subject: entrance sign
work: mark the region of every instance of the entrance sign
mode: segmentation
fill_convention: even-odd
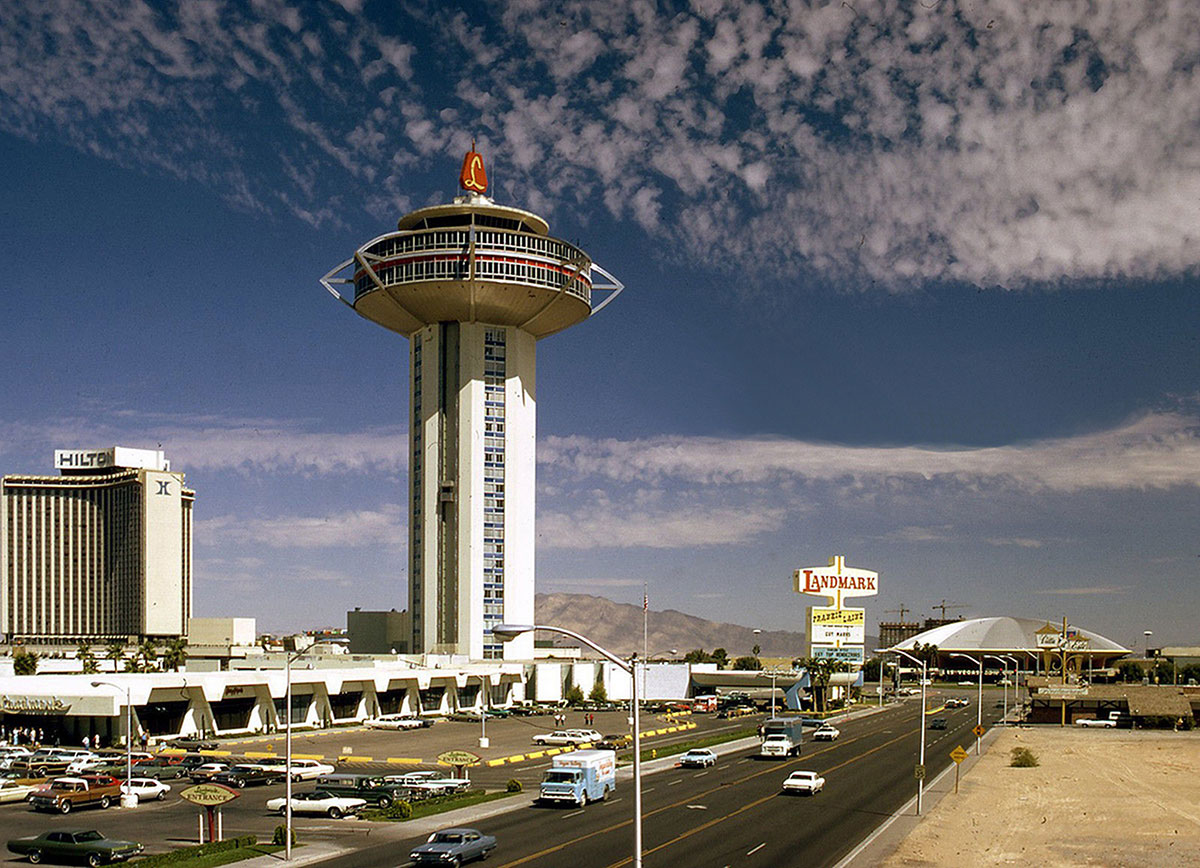
[[[200,784],[182,790],[179,794],[180,798],[191,803],[206,807],[213,807],[224,804],[237,798],[241,795],[236,789],[218,784]]]
[[[453,766],[471,766],[478,765],[481,761],[481,757],[469,751],[461,750],[450,750],[438,755],[437,760],[440,765]]]

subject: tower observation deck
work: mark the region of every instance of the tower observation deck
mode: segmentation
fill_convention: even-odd
[[[534,623],[536,376],[536,341],[585,320],[612,302],[625,287],[578,247],[550,236],[547,221],[528,211],[497,204],[487,197],[482,159],[472,149],[464,161],[460,182],[465,192],[448,204],[422,208],[399,218],[397,231],[374,237],[320,280],[329,292],[360,315],[410,339],[409,605],[412,653],[462,653],[474,659],[533,657],[532,633],[503,644],[490,633],[496,623]],[[352,286],[350,299],[337,290],[337,284]]]

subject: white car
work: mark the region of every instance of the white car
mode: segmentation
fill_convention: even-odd
[[[783,793],[802,793],[813,795],[821,790],[825,783],[825,778],[819,775],[814,771],[795,771],[783,782],[782,787]]]
[[[1103,718],[1084,718],[1075,721],[1076,725],[1084,727],[1115,728],[1117,724],[1116,720]]]
[[[113,761],[97,757],[92,758],[78,759],[70,763],[66,770],[67,774],[77,775],[98,769],[102,767],[113,765]]]
[[[410,772],[405,774],[385,776],[384,780],[390,784],[397,784],[413,789],[427,791],[432,794],[442,794],[455,792],[469,788],[470,779],[449,777],[438,771],[426,770]]]
[[[837,739],[840,735],[840,730],[831,724],[822,724],[813,734],[813,739],[817,741],[832,741]]]
[[[336,773],[336,769],[334,765],[310,759],[293,759],[291,766],[291,776],[294,781],[313,780],[323,775]]]
[[[401,714],[387,714],[365,720],[364,724],[367,728],[393,730],[422,729],[426,724],[422,719],[413,715]]]
[[[151,799],[163,800],[167,792],[171,790],[171,786],[153,778],[132,778],[128,781],[121,783],[120,790],[123,795],[133,794],[137,796],[139,802]]]
[[[326,815],[334,820],[356,812],[367,804],[366,800],[360,798],[339,796],[318,790],[314,792],[293,794],[291,801],[291,809],[293,813]],[[269,800],[266,804],[268,810],[286,814],[287,799],[283,796]]]
[[[0,804],[25,800],[39,785],[20,783],[12,779],[0,779]]]
[[[716,762],[716,755],[711,749],[690,749],[682,755],[680,759],[680,765],[684,767],[707,767],[714,766]]]
[[[586,743],[592,743],[600,741],[603,737],[599,732],[592,730],[573,729],[571,730],[558,730],[548,733],[540,733],[532,737],[532,741],[536,744],[547,745],[576,745]]]

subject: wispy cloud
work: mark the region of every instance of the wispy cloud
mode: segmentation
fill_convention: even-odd
[[[1200,486],[1200,420],[1177,413],[1149,414],[1114,429],[1079,436],[1038,441],[1026,444],[985,448],[853,447],[779,439],[726,439],[707,437],[659,437],[628,441],[579,437],[550,438],[543,443],[538,459],[551,472],[578,479],[596,477],[625,482],[683,482],[702,485],[735,485],[775,483],[790,479],[833,482],[843,480],[877,485],[885,482],[918,486],[933,483],[965,490],[985,485],[1027,491],[1076,492],[1091,489],[1159,489]]]
[[[763,534],[779,530],[788,514],[787,510],[775,506],[752,510],[734,509],[722,506],[707,508],[698,506],[664,507],[653,509],[640,509],[619,505],[606,505],[567,513],[559,512],[539,513],[537,527],[539,549],[639,548],[675,548],[702,547],[745,543]]]
[[[1045,595],[1070,596],[1113,595],[1124,594],[1131,590],[1131,586],[1096,586],[1092,587],[1077,587],[1039,590],[1034,593]]]
[[[542,578],[538,580],[540,586],[546,588],[573,588],[577,589],[639,587],[643,586],[643,580],[624,578],[603,578],[585,579],[563,578]]]
[[[1019,537],[1006,538],[992,537],[985,540],[990,545],[999,547],[1010,546],[1029,549],[1040,548],[1045,544],[1044,541],[1036,539]]]
[[[660,11],[654,5],[555,0],[482,5],[468,16],[456,9],[405,7],[377,20],[360,0],[295,7],[287,3],[146,5],[58,0],[9,0],[0,39],[0,129],[22,138],[55,138],[102,159],[194,180],[218,190],[235,208],[285,210],[315,225],[332,225],[347,199],[382,214],[411,191],[412,168],[469,142],[463,119],[502,170],[498,195],[543,211],[593,201],[680,251],[750,274],[835,273],[864,287],[900,288],[925,280],[958,280],[985,286],[1186,274],[1200,265],[1200,141],[1200,82],[1193,72],[1200,8],[1193,4],[1100,4],[1041,2],[998,4],[768,4],[713,0]]]
[[[197,536],[205,538],[206,544],[219,545],[225,542],[241,544],[252,543],[278,549],[304,549],[375,546],[392,547],[407,547],[406,516],[400,506],[388,505],[380,510],[359,510],[308,516],[281,516],[270,518],[245,518],[229,515],[196,521]]]

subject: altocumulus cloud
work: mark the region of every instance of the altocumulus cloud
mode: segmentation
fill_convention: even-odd
[[[856,2],[777,4],[701,0],[671,11],[645,3],[535,0],[484,3],[469,15],[452,7],[399,10],[380,21],[361,3],[158,4],[10,0],[0,34],[0,129],[29,139],[53,137],[98,157],[207,184],[244,210],[289,212],[314,225],[335,225],[360,200],[380,219],[410,205],[413,171],[469,144],[469,128],[503,168],[500,196],[544,212],[594,201],[686,255],[771,277],[805,270],[891,290],[930,280],[1010,286],[1116,277],[1153,278],[1192,272],[1200,261],[1200,78],[1194,35],[1200,31],[1200,5],[998,0],[984,4]]]

